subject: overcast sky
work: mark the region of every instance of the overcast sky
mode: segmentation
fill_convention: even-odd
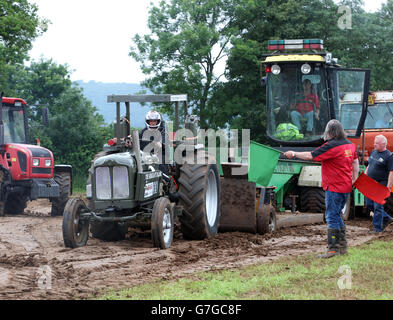
[[[38,5],[40,16],[48,19],[52,22],[49,26],[48,31],[36,40],[30,53],[32,59],[37,61],[40,57],[49,58],[60,64],[68,64],[73,72],[71,76],[72,80],[111,82],[121,82],[138,83],[144,79],[144,75],[139,71],[139,66],[128,54],[132,41],[132,37],[136,34],[145,34],[149,32],[147,25],[148,10],[151,0],[29,0]],[[365,8],[368,12],[378,10],[385,0],[365,0]]]

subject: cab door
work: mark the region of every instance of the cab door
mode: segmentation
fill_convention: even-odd
[[[341,122],[348,137],[355,138],[360,137],[367,114],[370,76],[370,69],[333,68],[328,68],[329,96],[332,117],[340,121]]]

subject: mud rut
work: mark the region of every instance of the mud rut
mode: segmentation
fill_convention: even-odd
[[[175,232],[175,238],[172,247],[167,250],[153,249],[149,232],[131,232],[127,240],[116,242],[104,242],[90,238],[86,247],[70,249],[64,247],[61,228],[62,217],[50,217],[50,203],[46,200],[39,200],[29,203],[24,215],[0,217],[0,299],[60,299],[93,298],[104,290],[111,288],[124,288],[161,279],[175,279],[198,271],[219,270],[265,262],[285,256],[293,256],[313,252],[323,252],[326,247],[326,225],[313,225],[283,229],[272,235],[259,235],[235,232],[218,234],[215,238],[202,241],[184,241],[179,232]],[[367,234],[371,223],[368,219],[347,222],[347,229],[349,246],[357,245],[372,239],[372,235]]]

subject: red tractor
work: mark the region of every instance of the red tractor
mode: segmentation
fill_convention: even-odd
[[[27,205],[27,201],[35,200],[39,198],[48,198],[52,204],[51,216],[63,215],[64,207],[72,191],[72,167],[68,165],[54,165],[54,158],[51,151],[40,146],[28,144],[28,136],[27,105],[23,99],[17,98],[9,98],[0,96],[0,216],[7,214],[22,214]]]

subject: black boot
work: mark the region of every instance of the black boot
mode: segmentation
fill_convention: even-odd
[[[328,229],[328,250],[326,253],[318,255],[318,258],[329,258],[340,254],[339,251],[339,234],[340,230],[338,229]]]
[[[342,226],[339,231],[339,254],[347,254],[347,248],[346,231],[346,227],[344,226]]]

